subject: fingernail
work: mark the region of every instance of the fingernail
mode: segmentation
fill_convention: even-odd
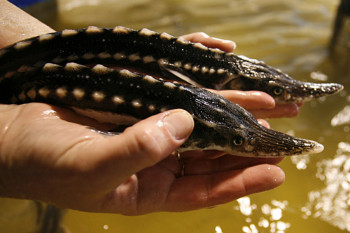
[[[163,121],[165,126],[169,132],[176,140],[180,140],[188,137],[192,131],[194,124],[192,116],[187,112],[183,110],[176,110],[171,112],[170,113],[170,114],[165,117]]]

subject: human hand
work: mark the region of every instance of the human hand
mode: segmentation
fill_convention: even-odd
[[[111,212],[134,215],[158,211],[182,211],[201,208],[220,204],[254,192],[258,192],[276,187],[283,182],[284,174],[277,166],[259,163],[276,163],[280,160],[241,158],[230,155],[223,156],[217,159],[208,159],[209,152],[197,152],[187,153],[182,156],[185,164],[185,176],[179,177],[181,167],[176,157],[168,155],[178,147],[189,135],[193,126],[192,118],[182,110],[174,110],[153,116],[130,127],[121,135],[110,137],[99,134],[82,124],[102,129],[110,127],[77,115],[69,110],[38,103],[34,103],[19,106],[9,105],[1,105],[1,112],[0,116],[1,128],[0,140],[1,144],[0,163],[0,196],[41,200],[64,207],[87,211],[104,212]]]
[[[184,169],[175,155],[167,156],[184,142],[194,126],[192,119],[184,110],[174,110],[159,114],[139,122],[120,135],[111,137],[101,135],[89,128],[108,129],[110,125],[100,124],[90,119],[79,116],[69,110],[55,107],[45,104],[33,103],[19,106],[11,105],[0,105],[0,196],[35,199],[49,202],[64,207],[97,212],[111,212],[134,215],[158,211],[182,211],[196,209],[224,203],[248,194],[273,188],[283,183],[284,177],[282,170],[275,165],[280,159],[239,158],[228,154],[216,159],[210,159],[218,152],[186,152],[181,157]],[[257,102],[253,98],[248,101],[240,100],[248,107]],[[185,175],[180,177],[182,169]]]

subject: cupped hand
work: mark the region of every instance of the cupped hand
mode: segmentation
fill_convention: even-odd
[[[115,136],[100,135],[94,128],[102,130],[109,129],[111,125],[101,124],[91,119],[80,116],[69,110],[39,103],[32,103],[23,105],[0,105],[0,196],[41,200],[64,207],[93,212],[111,212],[132,215],[143,214],[158,211],[183,211],[197,209],[221,204],[252,193],[264,191],[279,186],[284,180],[284,172],[276,165],[281,159],[245,158],[227,155],[212,159],[219,152],[187,152],[181,155],[181,161],[173,153],[187,138],[193,129],[193,120],[189,114],[182,110],[173,110],[156,115],[141,121],[125,130],[122,134]],[[237,102],[248,109],[268,112],[273,111],[274,102],[267,95],[256,92],[246,92],[227,91],[219,93],[234,102]],[[223,49],[233,49],[233,43],[196,34],[192,34],[190,39]]]
[[[90,119],[79,116],[69,110],[38,103],[17,106],[1,105],[1,118],[0,195],[11,197],[41,200],[64,207],[87,211],[120,213],[130,215],[135,215],[158,211],[186,211],[221,204],[251,193],[264,191],[280,185],[284,179],[283,171],[274,164],[280,160],[243,158],[227,155],[211,160],[209,152],[188,152],[182,155],[182,161],[185,165],[184,176],[180,176],[181,166],[175,155],[167,156],[184,142],[193,128],[193,121],[190,115],[182,110],[174,110],[153,116],[136,124],[118,136],[104,136],[92,130],[90,126],[102,128],[110,126],[99,124]]]

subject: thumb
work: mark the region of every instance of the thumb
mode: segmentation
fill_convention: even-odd
[[[104,148],[102,157],[98,158],[107,163],[104,164],[113,164],[113,171],[124,171],[124,175],[127,177],[145,168],[153,165],[166,158],[169,154],[175,150],[188,138],[194,127],[194,122],[192,117],[188,112],[178,109],[169,111],[149,117],[128,128],[121,134],[104,140],[103,146],[99,145],[100,148]]]

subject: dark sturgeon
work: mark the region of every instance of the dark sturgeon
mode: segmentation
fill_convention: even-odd
[[[118,71],[98,64],[92,68],[74,63],[68,63],[64,66],[48,63],[41,68],[23,73],[18,72],[10,78],[6,79],[0,84],[1,102],[17,104],[31,102],[43,102],[61,106],[74,107],[75,110],[84,110],[83,114],[94,115],[100,113],[105,117],[109,115],[112,119],[113,123],[129,125],[134,123],[151,115],[159,113],[169,109],[180,108],[184,109],[191,113],[195,121],[195,127],[190,137],[181,147],[178,151],[195,150],[219,150],[236,155],[245,156],[274,157],[310,153],[317,153],[323,150],[323,146],[316,142],[290,136],[261,126],[251,114],[239,106],[218,95],[201,88],[160,80],[148,75],[142,75],[125,70]],[[111,123],[111,119],[103,119]]]
[[[226,53],[218,49],[211,49],[199,43],[191,43],[181,38],[177,38],[165,33],[160,34],[146,29],[137,31],[122,27],[117,27],[113,29],[105,29],[92,26],[86,29],[72,30],[68,29],[63,31],[44,35],[16,43],[16,44],[0,51],[0,76],[10,77],[15,72],[38,68],[48,62],[63,64],[73,61],[82,64],[98,64],[113,65],[136,68],[148,74],[164,76],[168,79],[186,82],[195,86],[218,89],[257,90],[263,91],[274,97],[278,103],[297,103],[336,93],[343,89],[343,85],[332,83],[315,83],[303,82],[295,80],[279,70],[269,66],[263,62],[242,56],[238,56],[232,53]]]
[[[180,151],[199,149],[204,150],[218,150],[241,156],[252,156],[271,157],[310,153],[317,153],[323,150],[323,146],[314,141],[297,138],[262,127],[250,113],[220,96],[200,88],[204,86],[219,89],[228,87],[246,90],[248,86],[255,90],[262,84],[273,87],[271,92],[263,87],[259,89],[277,95],[282,102],[298,101],[334,93],[342,89],[340,84],[314,84],[302,83],[300,87],[290,85],[299,82],[291,79],[280,71],[272,68],[259,61],[253,60],[214,49],[210,49],[200,44],[194,44],[179,38],[175,38],[165,33],[160,34],[144,29],[136,31],[122,27],[107,29],[89,27],[88,29],[70,30],[48,34],[19,42],[0,51],[0,102],[7,104],[18,104],[37,101],[63,106],[72,107],[106,115],[113,114],[115,123],[129,125],[149,116],[169,109],[182,108],[190,112],[195,120],[195,128],[189,139],[185,142]],[[148,73],[162,76],[166,79],[186,81],[189,85],[161,80],[148,75],[142,75],[125,70],[119,71],[100,65],[88,67],[100,63],[113,66],[130,67]],[[287,84],[281,93],[276,88],[286,80]],[[77,64],[76,62],[89,65],[85,66]]]

